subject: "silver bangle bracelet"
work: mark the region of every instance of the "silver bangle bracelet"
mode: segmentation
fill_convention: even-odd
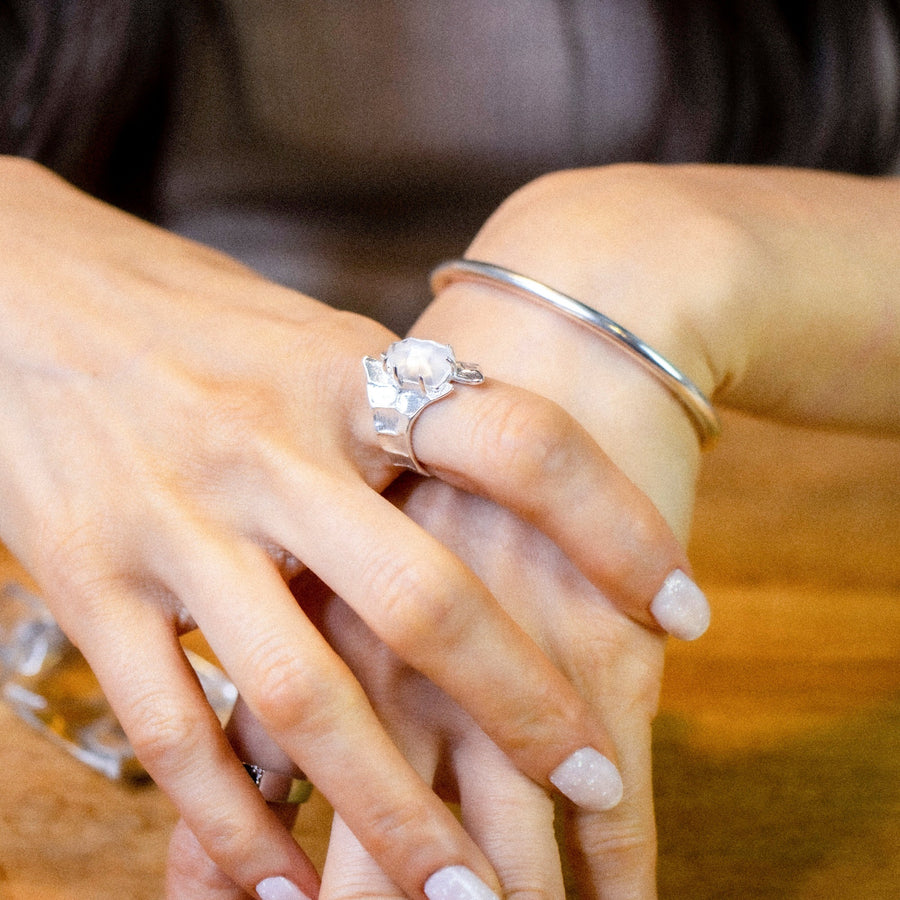
[[[433,270],[430,277],[431,290],[435,293],[457,281],[477,281],[512,289],[528,299],[542,301],[571,318],[587,325],[625,350],[663,384],[681,404],[688,414],[698,434],[702,448],[710,447],[721,432],[720,420],[711,402],[697,385],[661,355],[631,332],[595,309],[536,280],[497,265],[468,259],[457,259],[442,263]]]

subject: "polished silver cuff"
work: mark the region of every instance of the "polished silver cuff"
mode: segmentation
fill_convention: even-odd
[[[266,801],[272,803],[298,805],[307,801],[312,793],[313,785],[304,777],[297,777],[265,769],[257,765],[243,762],[243,766]]]
[[[380,358],[364,357],[363,361],[367,382],[367,397],[372,410],[374,427],[380,444],[395,466],[406,468],[425,476],[429,474],[418,461],[412,448],[412,428],[418,416],[427,406],[451,393],[454,383],[473,385],[482,384],[485,378],[476,365],[457,361],[450,346],[427,340],[408,338],[392,344]]]
[[[511,289],[527,299],[541,301],[569,317],[589,326],[602,336],[614,342],[640,363],[670,391],[687,412],[704,448],[711,446],[721,433],[721,424],[715,409],[710,401],[694,382],[660,354],[631,332],[597,310],[532,278],[490,263],[465,259],[458,259],[442,263],[431,272],[431,288],[434,293],[457,281],[477,281]]]

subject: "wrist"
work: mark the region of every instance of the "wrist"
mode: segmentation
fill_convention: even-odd
[[[466,252],[466,256],[502,265],[546,283],[602,312],[642,338],[682,370],[709,396],[727,382],[747,354],[747,329],[762,328],[753,321],[758,295],[770,293],[761,282],[772,271],[767,249],[730,206],[717,199],[722,188],[711,166],[662,167],[645,165],[620,165],[555,173],[539,179],[516,192],[489,218]],[[743,330],[733,327],[738,320],[744,324]]]
[[[715,409],[702,391],[680,370],[661,354],[632,332],[599,311],[539,281],[500,266],[471,259],[457,259],[444,262],[431,273],[432,292],[437,293],[454,282],[482,283],[514,294],[527,302],[536,303],[587,329],[596,337],[610,342],[623,354],[655,378],[680,404],[697,432],[701,447],[707,449],[714,444],[720,433],[720,422]]]
[[[655,502],[676,532],[684,536],[690,517],[690,496],[683,486],[693,484],[699,457],[699,444],[693,427],[681,407],[661,385],[619,348],[562,317],[555,310],[542,308],[500,288],[470,283],[457,283],[442,291],[421,317],[414,330],[415,335],[448,341],[460,353],[480,364],[487,378],[512,383],[555,401],[586,428],[608,455]]]
[[[667,169],[625,166],[556,174],[540,179],[515,194],[489,219],[468,250],[466,256],[499,264],[541,281],[597,309],[631,331],[678,367],[708,395],[725,380],[733,356],[740,359],[740,347],[717,345],[717,333],[733,334],[717,324],[728,320],[753,247],[743,232],[681,185],[676,194],[662,182],[675,180]],[[555,400],[584,425],[617,463],[673,518],[684,521],[687,512],[678,485],[692,482],[697,463],[697,437],[683,407],[646,371],[618,347],[552,309],[533,303],[499,287],[482,284],[454,284],[442,291],[417,325],[414,333],[452,342],[459,354],[481,363],[487,376],[510,381]],[[697,262],[684,264],[691,253]]]

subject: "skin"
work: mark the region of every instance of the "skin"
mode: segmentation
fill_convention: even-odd
[[[896,179],[866,179],[827,173],[714,166],[621,166],[548,175],[513,195],[486,224],[467,254],[526,273],[601,309],[661,351],[722,404],[790,422],[900,435],[900,271],[900,185]],[[663,640],[626,617],[574,571],[578,550],[566,554],[520,518],[445,484],[419,482],[394,500],[466,560],[603,719],[615,744],[626,785],[626,799],[613,811],[601,814],[570,810],[566,832],[584,897],[653,898],[654,849],[649,742],[662,668]],[[542,394],[570,413],[659,508],[677,534],[686,536],[699,453],[683,412],[659,386],[595,335],[500,289],[459,283],[445,290],[428,309],[413,333],[458,343],[492,375]],[[449,782],[462,803],[464,822],[492,863],[506,895],[562,896],[549,801],[541,787],[521,776],[451,701],[337,612],[321,626],[357,674],[397,743],[425,778],[443,790]],[[320,896],[348,898],[404,896],[337,818]],[[240,897],[180,827],[173,836],[170,895],[225,900]],[[433,409],[415,434],[417,454],[441,475],[441,465],[430,457],[448,425]],[[250,717],[238,722],[234,739],[263,754],[273,746]],[[597,543],[602,530],[584,531],[584,545]],[[631,510],[624,504],[612,515],[627,519]]]
[[[86,655],[145,767],[176,804],[205,851],[245,891],[272,874],[288,875],[312,894],[317,874],[252,786],[201,693],[181,650],[178,634],[198,625],[268,735],[315,781],[387,875],[409,896],[420,896],[425,878],[447,865],[465,865],[498,890],[500,884],[486,854],[432,792],[379,719],[351,666],[329,644],[285,582],[308,568],[347,604],[384,645],[460,705],[529,780],[549,790],[548,775],[575,750],[591,745],[615,761],[616,745],[608,727],[570,678],[496,599],[477,572],[380,494],[397,475],[376,443],[363,387],[361,358],[386,348],[395,336],[378,324],[269,283],[233,261],[96,202],[32,163],[0,158],[0,239],[7,251],[0,286],[0,472],[1,538],[35,578],[60,625]],[[499,372],[483,388],[459,390],[423,419],[421,460],[454,485],[502,504],[546,534],[589,583],[651,629],[647,605],[671,570],[688,567],[683,551],[662,515],[558,403],[504,380]],[[602,552],[584,535],[608,525]]]

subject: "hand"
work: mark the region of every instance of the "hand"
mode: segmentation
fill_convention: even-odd
[[[587,582],[543,535],[497,506],[434,481],[418,481],[404,493],[392,492],[406,513],[426,527],[471,564],[493,592],[601,714],[615,742],[626,787],[625,799],[612,811],[588,813],[568,805],[566,831],[571,842],[570,853],[584,897],[653,897],[655,850],[650,772],[650,722],[656,708],[662,663],[663,638],[631,622]],[[293,583],[300,602],[355,673],[393,739],[420,774],[448,800],[460,800],[463,823],[488,856],[505,895],[526,891],[539,896],[563,896],[563,878],[554,825],[554,803],[548,792],[520,773],[453,700],[390,651],[348,606],[303,575]],[[320,898],[381,897],[405,897],[360,844],[340,816],[335,817]],[[207,900],[242,900],[247,894],[224,877],[181,822],[172,838],[167,896]],[[288,764],[245,708],[239,708],[230,726],[230,737],[245,751],[278,771]]]
[[[546,538],[496,505],[451,490],[437,481],[416,485],[401,503],[405,512],[430,530],[471,565],[515,619],[526,629],[602,718],[614,742],[625,786],[624,800],[612,810],[587,812],[563,801],[561,835],[565,836],[571,870],[582,897],[626,898],[654,896],[655,835],[650,770],[650,726],[657,707],[663,660],[664,638],[628,619],[600,592],[593,588]],[[554,821],[555,805],[550,794],[520,773],[459,707],[415,673],[395,663],[389,654],[371,645],[338,606],[330,630],[336,649],[350,662],[397,743],[418,769],[449,800],[459,800],[463,823],[489,857],[505,895],[563,896],[563,872]],[[400,897],[339,820],[334,827],[323,879],[323,897],[348,898],[361,883],[369,896]]]
[[[898,297],[895,228],[898,185],[819,173],[715,167],[616,167],[550,176],[524,189],[498,211],[469,250],[471,256],[523,271],[602,309],[664,353],[707,391],[746,409],[801,421],[900,430],[896,401],[897,329],[889,328],[891,298]],[[487,369],[550,395],[579,418],[637,483],[646,489],[682,536],[687,533],[697,455],[683,412],[646,374],[625,363],[618,350],[538,307],[524,306],[521,299],[481,286],[460,284],[438,297],[416,331],[426,337],[429,326],[444,339],[464,338]],[[631,812],[633,859],[621,860],[615,850],[630,845],[598,815],[581,833],[585,892],[654,894],[645,872],[652,867],[652,821],[646,819],[650,764],[641,732],[648,704],[637,703],[632,721],[638,739],[630,745],[608,722],[617,739],[625,780],[645,802]],[[356,882],[378,896],[377,875],[339,826],[329,874],[357,859]],[[530,839],[512,853],[517,863],[497,868],[508,885],[510,872],[534,871]],[[516,839],[519,823],[491,834],[491,843]],[[855,328],[843,327],[849,291],[853,292]],[[852,373],[854,392],[832,390]],[[628,797],[615,814],[628,818]],[[558,616],[540,627],[560,627]]]
[[[493,214],[466,254],[520,271],[603,311],[662,352],[719,403],[762,416],[807,425],[858,429],[887,434],[900,433],[897,369],[900,364],[900,335],[896,314],[900,285],[898,219],[900,215],[900,177],[866,178],[824,171],[720,165],[620,165],[548,174],[517,192]],[[557,349],[559,337],[550,321],[545,315],[552,341],[537,327],[522,336],[508,328],[501,333],[508,345]],[[486,293],[467,291],[469,303],[454,310],[457,319],[471,312],[482,322],[493,313],[479,311]],[[508,297],[504,308],[494,304],[500,294],[491,292],[494,314],[522,315],[521,299]],[[638,374],[613,365],[612,355],[602,352],[611,365],[586,371],[617,371],[613,390],[622,393],[621,380]],[[587,383],[565,388],[586,405],[599,399]],[[640,413],[619,409],[627,416],[626,429],[630,435]],[[590,430],[591,419],[575,415]]]
[[[608,598],[597,594],[546,539],[498,508],[434,483],[418,485],[404,507],[461,554],[599,711],[614,738],[626,783],[626,799],[615,811],[574,817],[573,846],[585,895],[652,896],[655,853],[649,756],[650,724],[656,701],[662,653],[658,636],[636,627],[612,609]],[[697,455],[696,439],[679,406],[644,373],[595,336],[517,297],[471,284],[458,284],[437,298],[415,330],[432,337],[444,330],[477,346],[487,372],[495,365],[507,378],[553,394],[560,403],[578,410],[636,480],[651,488],[679,534],[686,534]],[[560,878],[549,800],[534,783],[515,774],[459,709],[418,675],[390,676],[392,654],[372,650],[372,639],[341,617],[340,627],[327,632],[357,672],[395,739],[429,780],[449,768],[465,793],[466,823],[488,853],[505,889],[526,884],[558,895]],[[338,819],[325,875],[325,895],[335,897],[363,889],[368,897],[397,893]],[[642,506],[625,494],[581,520],[580,539],[565,544],[575,560],[603,559],[606,539],[631,522]],[[188,884],[205,884],[220,876],[210,861],[189,852],[191,838],[182,827],[173,840],[171,895]],[[418,427],[417,448],[432,470],[454,481],[428,453],[450,431],[433,414]],[[579,507],[578,494],[553,493],[557,516]],[[479,801],[485,784],[504,784],[503,803]],[[376,679],[360,668],[360,652],[382,660]],[[222,883],[208,900],[240,897],[240,890]],[[491,223],[471,252],[481,256]],[[265,741],[258,729],[253,739],[256,752],[264,752]],[[512,447],[528,450],[529,442],[525,430]],[[551,471],[579,469],[571,462],[551,467]],[[653,443],[649,444],[645,422],[652,422]],[[552,459],[541,445],[534,455]],[[397,690],[398,682],[417,687]],[[567,259],[566,272],[578,271]]]
[[[615,758],[608,731],[573,687],[458,559],[378,495],[394,475],[373,435],[362,386],[361,357],[385,348],[393,336],[382,327],[268,283],[227,259],[97,203],[32,164],[2,159],[0,232],[9,257],[3,275],[0,374],[3,539],[36,578],[60,624],[86,654],[143,762],[229,877],[248,890],[272,875],[288,875],[313,893],[315,874],[286,834],[271,841],[273,819],[241,767],[197,687],[176,637],[197,623],[252,709],[294,762],[307,772],[384,868],[408,894],[417,895],[427,877],[449,863],[466,865],[488,883],[497,884],[485,858],[394,747],[347,668],[295,603],[283,580],[307,565],[347,602],[385,643],[461,705],[521,770],[540,785],[574,752],[587,745]],[[597,582],[640,617],[670,571],[687,563],[664,522],[569,417],[552,404],[492,378],[484,388],[461,391],[423,416],[416,435],[418,458],[451,481],[499,500],[542,528]],[[600,553],[586,530],[623,502],[633,497],[634,517],[618,526]],[[555,505],[559,496],[578,498],[568,516]],[[476,428],[477,442],[468,444],[461,421]]]

